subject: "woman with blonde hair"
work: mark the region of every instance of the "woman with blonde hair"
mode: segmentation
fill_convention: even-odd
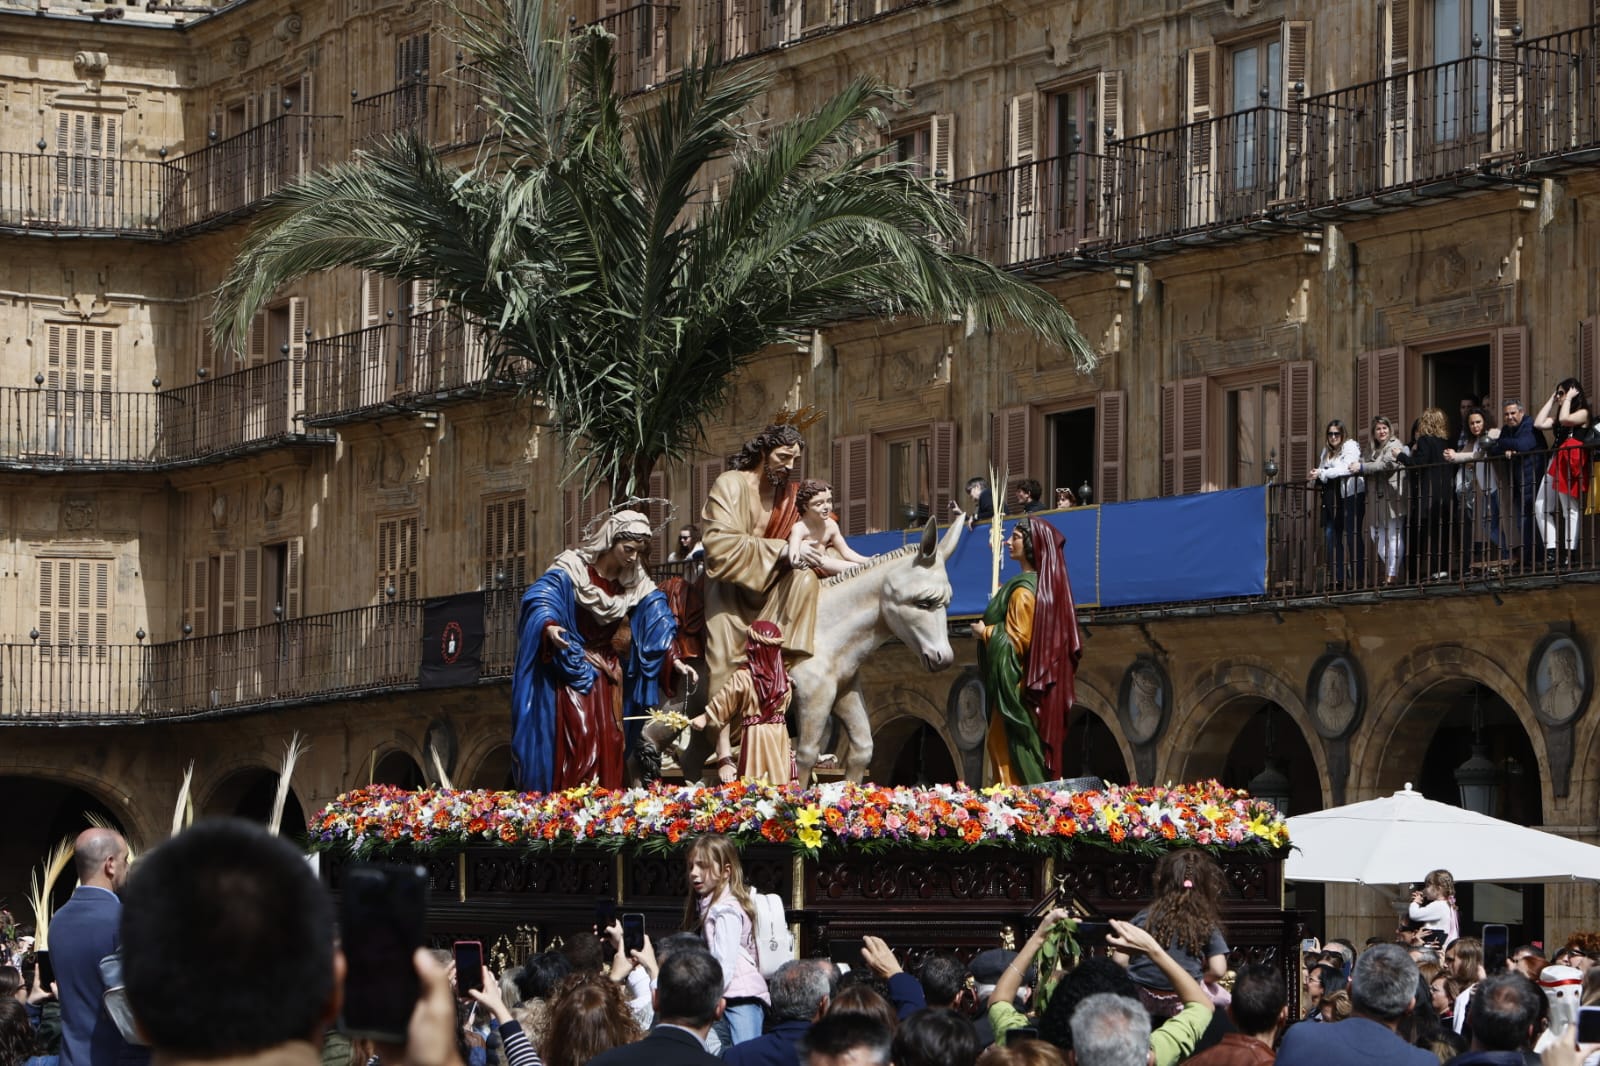
[[[1450,577],[1450,518],[1453,512],[1453,485],[1454,467],[1445,459],[1447,424],[1443,411],[1435,406],[1424,411],[1417,423],[1417,435],[1409,455],[1402,455],[1399,460],[1402,465],[1416,469],[1415,520],[1415,536],[1412,551],[1417,564],[1415,572],[1418,579],[1446,579]]]
[[[1403,448],[1388,417],[1379,415],[1371,423],[1372,442],[1367,459],[1350,464],[1350,472],[1366,477],[1367,518],[1378,556],[1384,566],[1384,584],[1391,585],[1397,581],[1404,553],[1405,497],[1405,474],[1401,464]]]

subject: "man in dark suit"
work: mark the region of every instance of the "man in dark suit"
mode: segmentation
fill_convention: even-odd
[[[1405,949],[1395,944],[1381,944],[1365,950],[1356,961],[1350,987],[1353,1015],[1338,1024],[1297,1023],[1286,1031],[1276,1060],[1277,1066],[1366,1066],[1375,1062],[1397,1066],[1437,1066],[1437,1057],[1428,1051],[1413,1046],[1395,1032],[1400,1022],[1417,1007],[1416,992],[1419,980],[1417,967]]]
[[[117,895],[127,875],[129,848],[123,837],[114,830],[94,828],[82,832],[75,841],[75,864],[80,885],[50,923],[48,944],[59,996],[62,1028],[60,1066],[139,1066],[149,1061],[149,1051],[126,1043],[102,1003],[106,989],[99,966],[101,960],[119,949],[122,905]]]
[[[682,950],[673,953],[660,964],[655,995],[656,1025],[646,1037],[634,1043],[612,1048],[591,1059],[586,1066],[723,1066],[722,1060],[705,1051],[705,1040],[712,1026],[724,1009],[722,967],[708,951]]]

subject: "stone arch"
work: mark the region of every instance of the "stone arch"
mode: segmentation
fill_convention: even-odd
[[[458,759],[458,770],[454,783],[458,788],[497,790],[508,786],[507,781],[512,771],[512,751],[509,742],[500,741],[484,748],[471,764],[463,758]],[[472,765],[471,773],[465,773],[460,768]]]
[[[360,752],[359,737],[352,742],[352,754],[351,771],[353,779],[345,783],[344,789],[364,787],[368,784],[369,775],[375,773],[376,767],[392,755],[398,753],[403,755],[420,768],[425,781],[437,775],[429,773],[425,760],[426,756],[420,741],[409,734],[397,732],[386,732],[375,738],[370,748],[357,759],[355,753]]]
[[[1267,661],[1253,657],[1235,657],[1220,661],[1175,699],[1174,717],[1162,745],[1165,757],[1158,778],[1185,782],[1219,776],[1237,736],[1263,702],[1275,704],[1294,722],[1311,754],[1316,770],[1321,804],[1328,804],[1333,793],[1323,745],[1315,730],[1298,685],[1284,680]]]
[[[451,774],[453,783],[459,788],[498,788],[499,784],[489,784],[481,780],[493,761],[499,758],[500,753],[510,754],[510,731],[483,730],[472,733],[463,740]]]
[[[923,693],[907,688],[897,687],[889,693],[889,699],[873,708],[870,713],[870,728],[873,740],[873,754],[868,768],[867,779],[886,784],[907,742],[926,724],[942,744],[950,764],[957,772],[951,776],[958,776],[963,756],[948,729],[946,708],[933,704]],[[840,765],[847,763],[848,739],[841,731]]]
[[[171,813],[147,809],[136,802],[135,793],[123,784],[95,775],[85,768],[53,761],[39,763],[19,762],[0,768],[0,776],[42,780],[77,789],[89,795],[109,811],[121,825],[131,845],[138,851],[148,850],[166,838],[167,820]],[[149,795],[141,791],[140,797]]]
[[[413,790],[425,787],[438,773],[427,770],[404,748],[396,746],[377,759],[373,766],[374,782]]]
[[[1459,644],[1439,644],[1417,650],[1396,663],[1369,697],[1369,719],[1351,740],[1352,800],[1380,797],[1402,789],[1420,767],[1439,723],[1410,713],[1419,697],[1443,683],[1474,681],[1495,693],[1511,710],[1524,731],[1540,767],[1549,765],[1543,733],[1526,696],[1523,681],[1490,657]],[[1541,774],[1540,800],[1543,811],[1553,809],[1553,792],[1550,774]]]
[[[244,817],[265,824],[270,811],[271,795],[276,789],[279,767],[263,765],[259,762],[243,762],[215,776],[203,798],[195,803],[196,816],[223,815]],[[300,798],[300,794],[291,781],[279,831],[290,837],[301,836],[306,832],[306,818],[311,812]]]
[[[1068,747],[1072,745],[1074,724],[1081,722],[1084,716],[1093,716],[1110,736],[1122,761],[1124,781],[1133,780],[1135,763],[1132,747],[1122,729],[1115,711],[1115,701],[1089,679],[1080,674],[1075,680],[1075,702],[1068,721]],[[1064,769],[1068,776],[1075,776],[1077,767],[1068,764]]]

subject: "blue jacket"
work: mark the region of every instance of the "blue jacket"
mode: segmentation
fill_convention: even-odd
[[[798,1044],[811,1029],[812,1022],[805,1020],[781,1022],[762,1036],[727,1049],[723,1056],[723,1062],[728,1066],[795,1066],[798,1061]]]
[[[1362,1016],[1354,1016],[1333,1024],[1298,1023],[1286,1031],[1276,1059],[1276,1066],[1413,1066],[1438,1066],[1438,1058],[1430,1052],[1412,1046],[1385,1026]]]
[[[1503,426],[1497,440],[1486,442],[1485,453],[1494,456],[1504,455],[1508,450],[1516,453],[1509,464],[1513,484],[1530,494],[1542,476],[1542,465],[1548,462],[1548,456],[1542,452],[1543,444],[1531,420],[1526,414],[1514,431]]]
[[[80,885],[68,902],[54,915],[49,928],[49,949],[60,1000],[62,1031],[60,1066],[141,1066],[149,1062],[149,1050],[126,1044],[103,1006],[104,984],[98,967],[101,959],[119,949],[121,902],[110,890]]]

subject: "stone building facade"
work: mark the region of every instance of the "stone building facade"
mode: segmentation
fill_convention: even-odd
[[[707,46],[773,71],[758,125],[813,107],[853,75],[875,74],[897,89],[882,133],[892,152],[945,185],[970,222],[970,252],[1033,278],[1070,308],[1100,357],[1089,375],[1028,340],[951,324],[821,322],[808,347],[761,353],[694,462],[659,471],[651,487],[687,521],[729,452],[781,407],[820,407],[806,470],[834,480],[847,534],[900,527],[945,505],[990,464],[1113,503],[1278,481],[1264,597],[1107,610],[1092,607],[1071,758],[1110,780],[1253,779],[1270,761],[1288,773],[1291,810],[1311,810],[1416,786],[1447,800],[1475,742],[1493,765],[1501,814],[1600,842],[1600,728],[1591,712],[1594,551],[1561,572],[1462,567],[1451,579],[1339,591],[1328,580],[1315,519],[1292,488],[1315,462],[1329,418],[1363,434],[1376,413],[1403,422],[1467,393],[1537,406],[1562,377],[1600,391],[1594,356],[1600,139],[1599,12],[1585,0],[1134,0],[1116,4],[909,0],[598,6],[580,0],[577,22],[600,20],[621,38],[623,86],[644,106],[690,50]],[[20,898],[25,870],[85,807],[106,811],[141,845],[161,839],[184,766],[193,759],[198,810],[262,815],[283,739],[297,729],[312,745],[293,782],[302,813],[367,780],[431,780],[430,735],[456,785],[496,787],[508,780],[506,689],[517,593],[593,512],[589,499],[559,483],[564,447],[528,401],[488,381],[480,344],[420,287],[350,273],[317,277],[277,297],[236,354],[210,342],[209,300],[263,197],[307,170],[343,160],[383,134],[410,128],[468,160],[485,131],[470,60],[451,43],[447,13],[418,2],[250,0],[225,7],[0,4],[0,248],[0,790],[33,828],[0,841],[0,896]],[[867,685],[878,738],[873,777],[981,776],[982,701],[970,667],[931,677],[894,647],[875,659]],[[486,680],[474,689],[415,690],[421,599],[480,588],[487,594]],[[1600,920],[1593,886],[1479,896],[1480,911],[1550,940]],[[1300,898],[1325,905],[1330,931],[1378,932],[1387,911],[1374,890],[1353,887]]]

